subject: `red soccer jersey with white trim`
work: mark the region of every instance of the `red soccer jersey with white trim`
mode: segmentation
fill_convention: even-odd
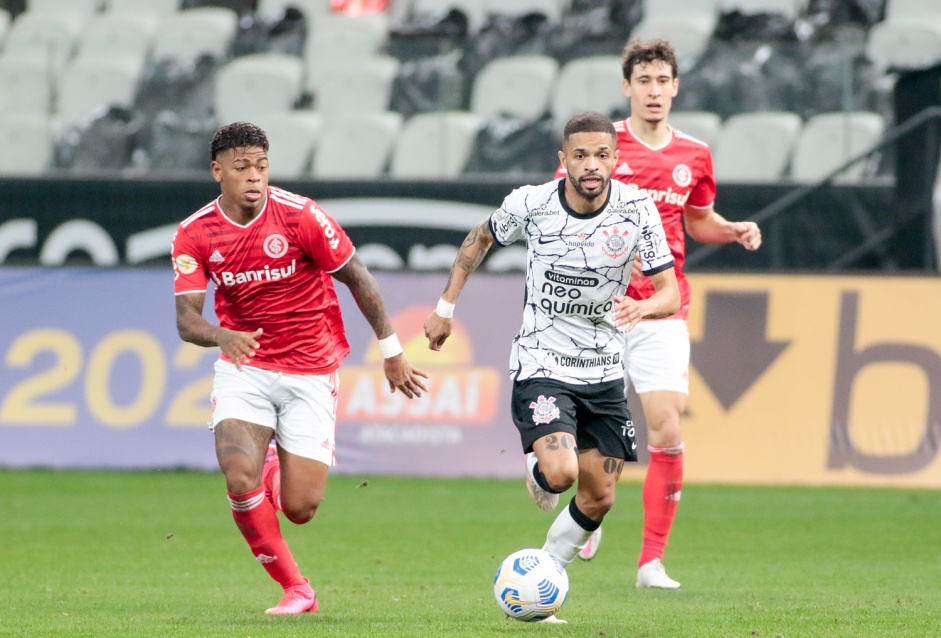
[[[348,262],[355,250],[344,230],[311,199],[269,186],[265,206],[260,214],[247,225],[237,224],[224,215],[217,200],[205,206],[180,224],[173,241],[172,252],[176,295],[205,292],[210,278],[215,284],[215,310],[221,326],[229,329],[249,332],[261,328],[260,346],[250,364],[260,368],[297,374],[325,374],[336,370],[349,352],[337,295],[330,275]]]
[[[615,123],[619,158],[611,177],[645,191],[656,204],[672,255],[681,299],[680,310],[670,318],[687,318],[690,300],[690,285],[682,269],[685,259],[685,229],[683,219],[685,205],[706,209],[713,205],[716,193],[716,185],[711,154],[708,145],[671,127],[671,137],[666,144],[658,148],[652,148],[635,137],[626,119]],[[644,299],[656,292],[650,278],[644,277],[638,281],[631,281],[627,294],[636,299]],[[558,178],[566,173],[561,165],[555,174]]]

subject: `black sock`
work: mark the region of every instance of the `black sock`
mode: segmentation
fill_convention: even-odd
[[[539,468],[538,460],[533,468],[533,475],[538,486],[549,493],[557,494],[562,493],[550,487],[545,477],[545,476]]]
[[[575,497],[573,497],[569,504],[569,512],[572,518],[580,527],[589,532],[593,532],[601,526],[601,521],[595,521],[591,519],[577,508]]]

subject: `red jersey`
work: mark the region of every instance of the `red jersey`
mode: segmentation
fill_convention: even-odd
[[[619,159],[611,177],[645,191],[656,204],[672,255],[680,294],[680,309],[671,318],[687,318],[690,300],[690,285],[683,271],[685,247],[684,207],[709,208],[715,203],[716,187],[711,154],[707,144],[670,127],[670,141],[658,148],[650,147],[633,135],[627,119],[615,123]],[[653,295],[655,288],[647,276],[637,281],[631,280],[627,294],[634,299],[643,299]],[[566,173],[562,166],[555,173],[558,178]]]
[[[210,279],[216,284],[215,310],[221,326],[229,329],[250,332],[262,327],[258,350],[249,364],[260,368],[297,374],[325,374],[336,370],[349,352],[338,301],[331,275],[349,261],[355,249],[343,229],[312,200],[274,187],[268,187],[266,202],[260,214],[245,226],[235,223],[222,212],[218,199],[202,208],[181,223],[174,237],[172,248],[176,295],[205,292]]]

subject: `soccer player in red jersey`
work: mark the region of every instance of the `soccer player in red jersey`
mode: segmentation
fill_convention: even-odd
[[[622,55],[623,91],[630,101],[631,113],[627,119],[616,124],[619,159],[611,177],[645,191],[656,203],[673,257],[681,298],[680,310],[670,318],[643,321],[627,334],[627,377],[640,397],[647,425],[650,460],[642,492],[644,511],[643,542],[638,563],[637,586],[673,589],[681,585],[667,575],[661,562],[681,493],[683,454],[681,419],[686,407],[688,393],[689,335],[686,323],[690,299],[690,285],[682,269],[685,259],[685,232],[700,243],[717,244],[737,242],[749,250],[759,249],[762,234],[755,222],[729,222],[713,209],[716,190],[711,154],[708,145],[669,126],[668,116],[679,87],[675,51],[663,40],[633,41],[628,44]],[[650,280],[635,267],[628,295],[636,299],[645,299],[655,292]],[[594,556],[600,542],[600,528],[579,555],[586,560]],[[559,166],[557,176],[564,175],[564,167]]]
[[[318,610],[315,592],[299,569],[281,533],[276,510],[280,510],[293,523],[304,524],[313,518],[323,497],[329,469],[334,463],[338,368],[349,351],[332,277],[345,284],[377,336],[384,358],[384,370],[391,392],[399,391],[411,399],[425,392],[424,373],[405,360],[375,282],[343,229],[312,200],[268,185],[268,141],[263,129],[239,121],[219,128],[210,144],[212,174],[221,187],[221,196],[183,221],[174,237],[172,250],[178,332],[183,340],[204,347],[219,346],[222,355],[215,365],[212,395],[215,446],[235,521],[256,559],[285,591],[279,603],[267,614],[295,614]],[[219,326],[209,323],[202,315],[208,281],[215,282],[215,308]]]

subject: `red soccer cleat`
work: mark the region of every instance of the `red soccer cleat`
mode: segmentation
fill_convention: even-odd
[[[306,578],[304,584],[288,588],[277,606],[272,608],[267,609],[265,613],[271,615],[294,615],[309,612],[317,612],[319,607],[315,592]]]

